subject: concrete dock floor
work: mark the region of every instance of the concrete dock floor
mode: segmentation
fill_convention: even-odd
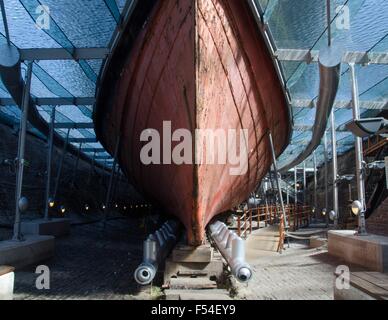
[[[37,290],[35,284],[36,280],[39,275],[35,274],[36,266],[32,266],[15,272],[15,290],[14,299],[19,300],[24,299],[61,300],[84,299],[93,300],[97,299],[110,300],[141,299],[151,299],[151,292],[149,288],[143,289],[139,288],[133,279],[133,273],[142,259],[142,248],[143,234],[139,227],[142,221],[138,220],[120,219],[108,221],[108,228],[104,231],[101,224],[91,224],[72,227],[71,236],[56,239],[56,248],[54,257],[47,261],[40,263],[49,266],[51,274],[49,290]],[[1,239],[9,235],[11,230],[0,229]]]
[[[315,249],[310,249],[306,241],[291,242],[290,248],[285,250],[282,254],[266,251],[256,251],[255,259],[250,261],[255,273],[253,278],[248,285],[241,284],[237,284],[237,288],[238,292],[237,299],[253,300],[334,300],[334,283],[335,281],[334,272],[338,266],[346,264],[339,259],[328,255],[327,249],[323,247]],[[350,271],[361,270],[360,267],[349,265]]]

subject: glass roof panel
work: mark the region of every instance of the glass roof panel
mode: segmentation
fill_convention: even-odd
[[[120,15],[127,4],[127,0],[97,0],[79,1],[57,0],[6,0],[5,4],[12,43],[19,48],[64,48],[70,52],[75,48],[107,47],[121,19]],[[326,0],[255,0],[264,10],[264,18],[267,23],[276,49],[299,49],[318,50],[327,44]],[[331,0],[331,26],[333,42],[340,43],[348,51],[358,51],[388,54],[388,8],[386,0]],[[34,62],[31,94],[40,98],[61,97],[95,97],[96,83],[104,60],[61,61],[55,60]],[[293,123],[303,129],[295,127],[291,144],[280,159],[282,163],[297,156],[309,142],[313,132],[307,128],[313,125],[316,111],[312,106],[305,107],[305,103],[317,99],[319,84],[319,69],[317,63],[306,64],[302,61],[280,61],[292,101],[305,100],[302,106],[293,103]],[[372,65],[356,66],[360,96],[360,100],[368,103],[388,101],[388,65]],[[62,106],[57,108],[57,122],[91,122],[92,106]],[[352,148],[354,139],[349,133],[340,132],[352,117],[352,109],[339,109],[335,111],[339,154]],[[351,102],[351,92],[350,74],[347,64],[342,65],[342,77],[336,102]],[[37,7],[42,4],[48,7],[50,28],[38,29],[36,24],[45,12]],[[17,120],[21,112],[14,106],[0,108],[0,114]],[[71,130],[71,137],[95,137],[93,129]],[[375,116],[381,111],[367,109],[365,105],[361,112],[363,117]],[[51,106],[42,106],[39,110],[43,118],[48,122]],[[8,98],[9,94],[0,80],[0,98]],[[5,43],[3,22],[0,14],[0,43]],[[319,165],[323,160],[323,148],[321,144],[316,153]],[[99,143],[84,145],[90,147],[102,148]],[[66,136],[67,130],[60,129],[61,135]],[[311,157],[307,160],[311,163]]]

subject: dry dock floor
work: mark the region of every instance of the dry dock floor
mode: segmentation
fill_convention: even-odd
[[[142,242],[144,238],[144,232],[140,227],[143,221],[134,219],[120,219],[109,221],[105,232],[99,223],[73,226],[69,237],[56,239],[56,248],[54,257],[40,264],[50,267],[50,290],[37,290],[35,283],[38,276],[35,272],[36,266],[16,271],[15,278],[15,299],[70,300],[74,299],[89,300],[101,299],[110,300],[154,299],[160,293],[157,289],[148,287],[142,288],[137,285],[133,279],[133,273],[141,261],[142,257]],[[248,257],[255,273],[254,277],[248,285],[237,284],[238,294],[236,299],[261,300],[293,299],[302,300],[328,300],[333,299],[334,272],[337,266],[343,264],[338,259],[328,256],[326,248],[310,249],[306,243],[300,241],[291,243],[291,248],[286,250],[281,254],[262,250],[255,248],[249,251]],[[10,238],[12,230],[0,228],[0,239]],[[351,266],[351,271],[359,270]]]
[[[338,259],[328,255],[326,247],[310,249],[306,241],[293,241],[287,249],[281,254],[274,252],[259,250],[255,250],[253,259],[253,252],[249,252],[248,259],[254,271],[254,277],[248,285],[240,284],[236,284],[238,294],[236,299],[257,300],[334,300],[334,286],[335,280],[334,273],[337,267],[345,264]],[[349,265],[350,271],[361,270],[359,267]]]
[[[16,271],[15,276],[15,292],[14,299],[19,300],[23,299],[62,300],[82,299],[101,300],[151,299],[151,291],[139,288],[133,279],[133,272],[141,261],[142,255],[142,243],[144,235],[139,230],[140,220],[119,219],[109,221],[107,227],[104,232],[101,224],[89,224],[72,227],[70,237],[56,239],[55,248],[55,256],[51,259],[40,264],[50,267],[50,290],[37,290],[35,283],[39,275],[35,274],[36,266]],[[0,239],[10,236],[11,230],[0,229]]]

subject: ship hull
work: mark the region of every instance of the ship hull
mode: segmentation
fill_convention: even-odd
[[[245,1],[207,0],[163,0],[156,3],[145,27],[138,35],[118,78],[113,85],[113,96],[103,107],[99,107],[99,135],[105,147],[113,154],[115,144],[119,141],[118,160],[123,170],[140,192],[161,205],[166,213],[177,216],[187,229],[188,240],[191,245],[199,245],[204,241],[206,225],[217,215],[230,209],[245,200],[267,172],[272,162],[268,134],[269,130],[273,135],[276,153],[280,154],[288,142],[289,124],[289,114],[281,86],[265,44],[258,31],[253,17]],[[227,141],[227,150],[233,143],[238,147],[243,128],[247,134],[245,139],[247,150],[246,164],[241,156],[239,166],[246,167],[240,174],[232,173],[237,163],[200,163],[195,160],[199,153],[205,154],[209,145],[195,139],[199,129],[210,130],[214,132],[236,130],[237,136]],[[163,140],[160,164],[145,164],[140,155],[147,143],[140,138],[148,128],[160,132]],[[170,134],[182,129],[192,134],[192,163],[177,164],[172,160],[171,151],[183,141],[170,142]],[[166,123],[172,126],[166,132]]]

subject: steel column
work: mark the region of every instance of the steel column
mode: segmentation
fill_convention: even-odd
[[[8,25],[6,13],[4,2],[4,0],[0,0],[0,4],[2,15],[4,27],[7,43],[9,45],[11,45],[9,30]]]
[[[65,142],[64,143],[64,144],[60,161],[57,175],[55,185],[53,196],[53,199],[56,200],[57,193],[59,186],[62,170],[64,159],[66,154],[67,148],[69,142],[70,130],[72,129],[68,129]]]
[[[18,145],[17,168],[16,192],[15,197],[15,205],[16,203],[13,239],[14,240],[18,241],[22,240],[21,229],[21,214],[19,206],[19,202],[22,196],[23,177],[25,157],[25,147],[27,126],[30,94],[32,73],[33,61],[29,61],[27,66],[26,78],[23,93],[22,106],[22,115],[20,120],[20,124]]]
[[[295,194],[294,198],[295,206],[297,206],[298,200],[298,191],[297,182],[298,184],[297,179],[297,170],[298,170],[296,166],[294,169],[294,190]]]
[[[287,193],[287,204],[288,206],[290,202],[289,199],[290,201],[289,194],[289,188],[287,185],[286,189]]]
[[[325,216],[326,224],[328,227],[329,222],[329,218],[327,210],[328,210],[328,148],[327,137],[327,133],[325,130],[324,137],[324,150],[325,170],[324,180],[325,186],[325,207],[326,214]]]
[[[366,205],[365,198],[364,172],[363,167],[363,146],[362,139],[358,137],[355,137],[355,143],[356,165],[356,175],[357,187],[358,199],[361,203],[363,208],[359,216],[359,235],[366,235],[367,233],[366,229],[365,216]],[[354,120],[360,120],[359,101],[359,96],[357,78],[354,63],[349,64],[351,74],[351,78],[353,106],[353,116]]]
[[[314,150],[313,156],[314,174],[314,202],[315,214],[315,218],[317,218],[317,167],[316,154]]]
[[[104,228],[106,225],[107,217],[110,206],[110,202],[112,189],[113,185],[114,177],[116,169],[118,155],[120,144],[120,137],[118,137],[117,140],[114,153],[114,160],[111,173],[106,197],[105,203],[104,222]]]
[[[279,174],[277,165],[277,161],[275,152],[273,140],[271,132],[268,133],[269,138],[272,156],[273,161],[273,165],[275,173],[276,181],[278,192],[279,200],[281,208],[284,221],[284,225],[287,230],[288,227],[288,223],[285,209],[283,200],[283,196],[279,179]]]
[[[335,121],[335,114],[333,109],[331,116],[331,127],[332,149],[332,168],[333,190],[333,209],[336,215],[335,216],[334,223],[335,227],[338,227],[339,210],[338,195],[338,185],[337,181],[338,175],[338,169],[337,148],[336,130]]]
[[[54,106],[51,111],[50,124],[50,129],[48,141],[47,165],[46,182],[45,204],[45,206],[44,219],[48,220],[49,218],[49,209],[51,178],[51,166],[52,162],[53,144],[54,131],[55,117],[56,109]]]
[[[307,186],[306,168],[306,161],[304,161],[303,164],[303,200],[304,204],[306,204]]]

